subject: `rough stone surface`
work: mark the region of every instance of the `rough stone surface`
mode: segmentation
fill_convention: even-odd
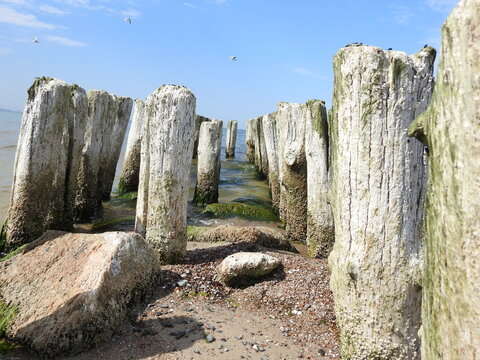
[[[238,123],[236,120],[232,120],[230,121],[229,121],[227,126],[226,141],[226,145],[225,149],[226,153],[226,158],[234,158],[235,156],[235,148],[236,144],[237,132]]]
[[[72,208],[73,194],[77,185],[78,160],[85,129],[87,111],[86,92],[76,85],[69,85],[62,81],[50,78],[37,78],[28,91],[28,97],[23,114],[15,161],[14,176],[10,204],[5,225],[2,231],[0,243],[5,242],[7,248],[14,248],[22,244],[32,241],[48,229],[58,229],[67,230],[72,227]]]
[[[279,171],[280,193],[280,210],[281,218],[286,228],[288,238],[293,241],[306,242],[307,232],[307,165],[305,153],[305,131],[307,119],[310,118],[308,107],[304,104],[286,103],[279,103],[276,118],[277,124]]]
[[[306,103],[309,114],[306,124],[305,143],[305,149],[307,166],[307,242],[309,255],[315,257],[328,257],[332,248],[334,241],[334,235],[333,216],[328,199],[329,167],[328,146],[329,148],[327,114],[324,101],[316,100],[311,100]]]
[[[254,163],[255,159],[255,132],[254,121],[255,120],[251,119],[247,121],[246,126],[246,158],[252,163]]]
[[[145,105],[144,101],[140,99],[135,99],[135,109],[131,125],[128,136],[126,151],[121,175],[119,183],[119,191],[125,193],[139,190],[138,189],[141,149],[141,137],[145,111]]]
[[[113,128],[109,130],[112,132],[108,156],[107,166],[103,175],[104,177],[102,193],[102,200],[109,200],[115,176],[118,161],[131,113],[133,106],[133,100],[130,98],[113,96],[117,104],[117,112]]]
[[[196,205],[205,205],[218,202],[218,189],[220,174],[220,156],[222,139],[223,121],[215,119],[210,120],[212,121],[203,122],[200,128],[198,151],[197,174],[197,181],[193,201]]]
[[[243,280],[246,278],[258,278],[267,275],[277,268],[281,263],[279,260],[272,256],[260,253],[246,252],[239,252],[225,258],[217,267],[218,277],[224,283],[231,285],[235,285],[235,282]]]
[[[442,49],[437,81],[429,108],[409,129],[412,133],[428,145],[429,180],[426,202],[424,261],[422,319],[421,337],[422,343],[422,359],[429,360],[440,359],[449,360],[460,359],[473,360],[479,358],[480,336],[480,231],[480,74],[480,0],[464,0],[459,3],[447,20],[442,29]]]
[[[196,99],[190,90],[184,87],[173,85],[163,85],[148,97],[146,104],[146,114],[142,137],[141,154],[140,179],[137,203],[135,230],[145,236],[146,240],[154,247],[160,256],[162,262],[177,262],[183,255],[186,248],[187,237],[186,230],[188,191],[189,176],[193,150],[195,123],[195,111]]]
[[[198,154],[198,148],[200,132],[200,127],[203,122],[210,121],[210,119],[206,117],[198,115],[195,115],[195,129],[194,140],[195,138],[194,144],[193,155],[193,159],[196,159]]]
[[[332,165],[332,180],[330,198],[335,222],[335,244],[329,260],[332,271],[331,283],[340,333],[342,359],[418,359],[420,355],[418,333],[420,323],[422,246],[422,222],[426,180],[423,144],[407,137],[407,129],[415,117],[424,111],[430,98],[434,82],[432,75],[435,52],[430,46],[411,56],[397,51],[386,51],[370,46],[353,46],[340,49],[334,58],[334,89],[332,118],[330,122]]]
[[[219,226],[212,229],[208,228],[204,231],[198,231],[198,234],[194,235],[191,240],[201,242],[216,242],[239,243],[254,243],[258,245],[270,248],[284,250],[292,252],[297,252],[294,246],[288,242],[283,233],[268,227],[258,226],[253,227],[231,226]]]
[[[278,153],[278,142],[276,118],[276,113],[272,113],[264,116],[262,120],[265,144],[268,162],[268,179],[271,193],[272,205],[273,209],[278,213],[280,208],[280,189],[279,176]]]
[[[81,351],[108,339],[114,330],[124,319],[129,306],[146,294],[158,273],[159,268],[156,254],[138,234],[132,233],[74,234],[56,231],[48,231],[40,238],[27,246],[23,252],[0,264],[0,289],[2,301],[18,307],[18,313],[6,332],[7,338],[25,346],[45,357],[57,357]]]

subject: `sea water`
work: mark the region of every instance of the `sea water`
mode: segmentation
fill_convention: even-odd
[[[246,160],[246,147],[245,143],[246,131],[238,128],[236,144],[236,154],[234,159],[225,159],[226,129],[223,129],[221,159],[221,167],[219,191],[219,202],[225,202],[232,201],[239,198],[253,198],[264,201],[269,201],[268,192],[268,184],[264,181],[260,181],[255,178],[253,165],[249,164]],[[10,197],[14,165],[16,147],[21,123],[22,113],[3,110],[0,109],[0,221],[3,224],[8,208]],[[128,134],[128,129],[117,166],[115,180],[112,191],[116,192],[120,174],[123,163]],[[196,179],[196,162],[194,159],[191,170],[189,199],[192,200]]]

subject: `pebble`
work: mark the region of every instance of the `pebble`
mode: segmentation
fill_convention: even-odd
[[[178,280],[177,284],[179,287],[183,287],[187,285],[188,281],[184,279],[179,281]]]
[[[319,349],[318,354],[321,356],[325,356],[326,354],[325,350],[321,349]]]
[[[213,335],[209,334],[206,336],[206,339],[207,343],[211,343],[211,342],[215,341],[215,337]]]

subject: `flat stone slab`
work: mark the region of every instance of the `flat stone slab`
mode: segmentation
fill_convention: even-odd
[[[246,278],[258,278],[269,274],[278,267],[282,263],[276,258],[262,253],[244,252],[239,252],[225,258],[219,265],[217,269],[219,279],[223,282],[229,285],[235,285],[236,281],[240,281]]]
[[[44,357],[53,357],[75,353],[109,339],[113,331],[124,319],[129,307],[146,294],[159,272],[158,260],[154,252],[141,236],[135,233],[111,232],[100,234],[75,234],[57,231],[48,231],[16,256],[0,264],[0,300],[12,307],[18,307],[18,312],[6,331],[6,337],[16,343],[24,345]]]

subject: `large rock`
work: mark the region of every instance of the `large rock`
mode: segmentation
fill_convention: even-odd
[[[286,238],[283,231],[277,230],[272,228],[260,226],[218,226],[213,228],[207,227],[197,227],[192,229],[193,234],[190,241],[207,242],[245,243],[254,243],[260,246],[288,251],[298,253],[296,249]]]
[[[411,132],[428,145],[429,182],[426,203],[422,319],[422,359],[429,360],[439,359],[448,360],[460,359],[465,360],[479,359],[480,355],[480,213],[480,0],[465,0],[460,2],[443,26],[442,35],[442,49],[437,81],[429,108],[410,128]]]
[[[142,138],[141,153],[140,179],[137,203],[135,230],[145,236],[146,240],[155,248],[163,262],[176,262],[182,257],[186,249],[187,239],[186,229],[189,176],[193,150],[195,123],[195,111],[196,99],[192,92],[185,87],[173,85],[163,85],[148,97],[146,104],[146,115]]]
[[[255,279],[269,274],[278,267],[281,263],[279,260],[269,255],[259,253],[243,252],[239,252],[225,258],[217,267],[218,276],[221,281],[229,285],[235,285],[236,282],[251,278]]]
[[[432,74],[436,51],[428,46],[412,56],[396,51],[386,51],[370,46],[353,46],[340,49],[334,58],[334,88],[332,117],[330,121],[332,172],[330,195],[335,227],[335,244],[328,261],[332,270],[331,287],[334,296],[337,321],[340,332],[342,359],[418,359],[420,346],[418,336],[421,304],[422,226],[426,178],[423,144],[407,137],[407,129],[414,118],[425,110],[430,98],[434,82]]]
[[[49,231],[26,248],[23,252],[0,264],[0,286],[1,300],[12,308],[17,307],[18,312],[6,331],[6,337],[16,343],[21,344],[46,357],[64,356],[96,345],[110,338],[114,329],[124,320],[129,307],[147,293],[158,273],[159,268],[156,254],[139,234],[132,233],[74,234],[56,231]]]
[[[218,188],[220,177],[220,157],[223,126],[223,121],[217,119],[213,119],[202,123],[199,136],[197,170],[197,181],[193,201],[196,205],[206,205],[218,202]]]
[[[142,128],[144,120],[145,106],[144,100],[139,99],[135,99],[135,109],[131,125],[128,136],[126,151],[118,188],[121,193],[133,192],[138,190],[141,149],[141,140]]]
[[[22,119],[15,160],[14,176],[10,203],[6,221],[0,237],[0,245],[5,242],[7,248],[14,248],[35,239],[48,229],[69,230],[73,225],[72,205],[78,183],[79,159],[81,154],[88,112],[86,92],[76,85],[69,85],[62,81],[46,77],[37,79],[28,91],[28,97]]]

